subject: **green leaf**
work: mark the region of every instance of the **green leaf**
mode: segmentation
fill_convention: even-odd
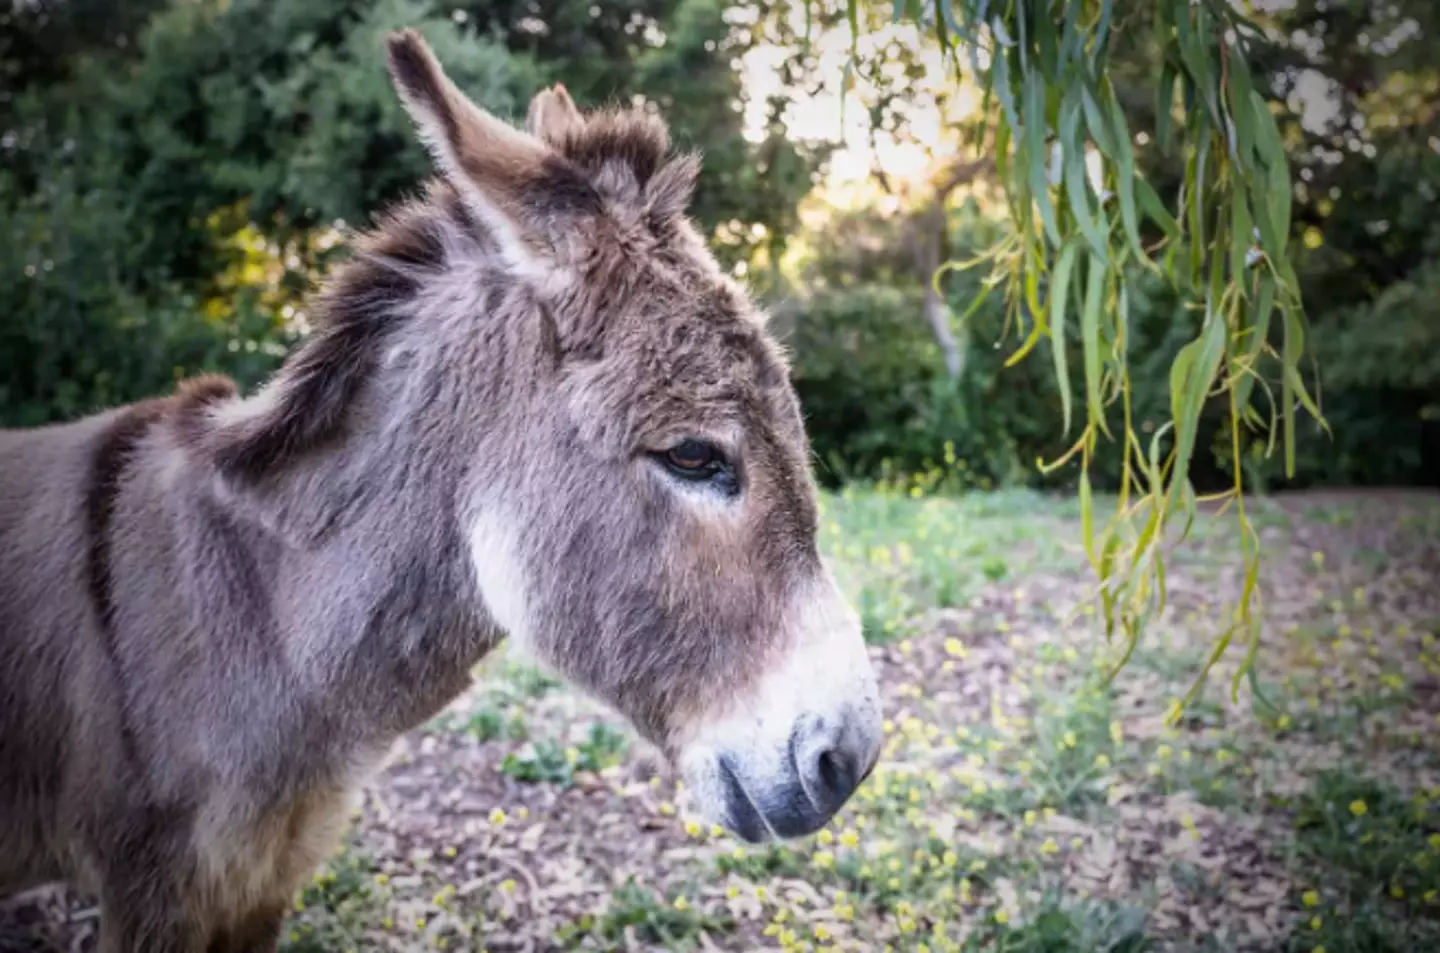
[[[997,51],[993,60],[993,67],[990,77],[996,96],[1000,99],[1005,118],[1011,129],[1019,131],[1023,128],[1018,115],[1010,80],[1009,55],[1008,51]]]
[[[1063,32],[1060,50],[1059,68],[1062,70],[1083,51],[1084,39],[1080,27],[1080,0],[1066,0],[1066,7],[1063,16]]]
[[[1274,307],[1274,296],[1275,288],[1273,280],[1268,274],[1260,274],[1259,286],[1253,307],[1248,339],[1243,357],[1243,365],[1251,370],[1236,381],[1236,406],[1241,409],[1247,408],[1258,371],[1257,362],[1267,339],[1270,320]]]
[[[1030,71],[1025,76],[1025,130],[1031,188],[1034,200],[1038,206],[1045,231],[1052,244],[1057,247],[1062,243],[1050,194],[1046,168],[1047,152],[1045,140],[1046,123],[1045,112],[1045,79],[1039,71]]]
[[[1118,149],[1107,112],[1103,112],[1093,87],[1088,78],[1079,88],[1087,128],[1103,155],[1118,163]]]
[[[1168,59],[1162,69],[1160,80],[1157,90],[1156,107],[1156,144],[1164,154],[1170,151],[1172,140],[1174,85],[1178,77],[1177,70]]]
[[[1170,493],[1172,504],[1180,492],[1180,485],[1189,465],[1193,450],[1203,403],[1224,352],[1228,327],[1218,313],[1210,312],[1199,337],[1182,348],[1176,357],[1171,372],[1171,407],[1176,436],[1175,452]]]
[[[1253,91],[1247,64],[1236,49],[1231,47],[1229,58],[1229,77],[1228,102],[1230,118],[1233,125],[1235,158],[1243,170],[1249,171],[1254,163],[1256,138],[1255,119],[1252,103]]]
[[[1076,245],[1067,242],[1062,248],[1051,276],[1048,299],[1049,309],[1049,326],[1056,377],[1062,405],[1062,433],[1069,433],[1072,414],[1071,397],[1065,339],[1065,315],[1068,294],[1076,253]]]
[[[1100,391],[1101,375],[1100,311],[1106,280],[1106,266],[1101,258],[1090,255],[1085,300],[1081,318],[1081,325],[1088,417],[1090,421],[1110,436],[1104,417]]]
[[[1068,203],[1077,224],[1094,253],[1103,259],[1107,258],[1108,244],[1105,234],[1091,206],[1090,191],[1085,168],[1084,140],[1079,134],[1080,98],[1073,86],[1062,103],[1060,113],[1060,128],[1063,174]]]
[[[1252,182],[1252,205],[1264,204],[1264,212],[1256,208],[1256,219],[1261,226],[1263,249],[1276,262],[1283,261],[1290,223],[1292,198],[1287,161],[1277,125],[1263,97],[1253,90],[1251,95],[1252,111],[1256,121],[1256,149],[1267,173],[1264,183]]]
[[[1132,252],[1139,262],[1146,259],[1139,236],[1135,189],[1136,174],[1130,133],[1117,97],[1112,86],[1107,84],[1104,88],[1108,102],[1113,134],[1115,138],[1117,170],[1116,179],[1123,225]]]
[[[1113,0],[1102,0],[1101,14],[1094,31],[1094,40],[1091,53],[1091,60],[1092,66],[1098,65],[1103,56],[1108,43]]]

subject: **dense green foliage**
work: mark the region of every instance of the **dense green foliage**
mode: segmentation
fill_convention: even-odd
[[[802,86],[812,68],[775,4],[748,4],[738,14],[723,0],[629,0],[595,5],[581,0],[316,0],[201,2],[67,0],[7,7],[0,21],[0,423],[37,424],[165,390],[180,373],[219,369],[251,384],[275,365],[296,332],[290,319],[338,246],[333,224],[364,225],[372,212],[412,189],[426,168],[381,70],[380,36],[395,25],[418,23],[463,85],[489,108],[514,117],[539,84],[561,79],[586,104],[645,96],[665,111],[679,141],[707,156],[696,211],[727,263],[747,262],[760,291],[776,291],[824,480],[917,474],[958,487],[1015,484],[1074,486],[1074,466],[1044,476],[1034,464],[1066,450],[1048,340],[1026,362],[1004,366],[1021,341],[996,292],[957,329],[966,351],[965,374],[950,381],[920,309],[921,289],[893,217],[864,211],[818,235],[800,231],[795,210],[821,155],[784,137],[783,98],[767,104],[769,138],[755,143],[741,135],[742,88],[732,60],[758,43],[792,43],[786,75]],[[1440,188],[1440,28],[1433,5],[1421,0],[1393,5],[1308,0],[1264,19],[1273,42],[1254,46],[1256,84],[1280,99],[1330,82],[1339,95],[1323,120],[1278,116],[1296,183],[1289,248],[1308,314],[1328,434],[1301,419],[1295,478],[1247,447],[1246,464],[1258,484],[1438,482],[1440,441],[1440,218],[1432,213]],[[1169,364],[1199,326],[1190,291],[1135,272],[1127,348],[1134,414],[1142,432],[1169,420]],[[1158,54],[1143,3],[1111,41],[1115,93],[1135,129],[1155,127],[1154,78]],[[1202,492],[1227,480],[1223,400],[1211,400],[1203,413],[1189,475]],[[965,259],[1004,234],[969,202],[955,201],[949,217],[949,252]],[[1136,143],[1136,165],[1162,196],[1176,195],[1184,169],[1143,138]],[[778,242],[796,238],[809,247],[809,266],[787,287],[772,287]],[[981,289],[982,268],[948,274],[943,283],[952,314],[965,314]],[[1091,465],[1097,487],[1118,485],[1118,462],[1102,452]],[[1072,403],[1084,406],[1083,353],[1071,339]],[[874,114],[888,128],[904,123],[903,97],[888,96]]]
[[[1270,384],[1251,391],[1260,415],[1242,435],[1242,461],[1249,485],[1440,483],[1440,368],[1434,358],[1440,338],[1440,300],[1435,297],[1440,248],[1432,202],[1440,190],[1440,77],[1435,68],[1440,41],[1434,5],[1416,2],[1385,6],[1357,3],[1302,3],[1257,17],[1263,28],[1247,46],[1256,91],[1291,105],[1277,120],[1295,182],[1287,253],[1309,321],[1309,352],[1301,366],[1330,429],[1297,412],[1294,474],[1285,476],[1283,454],[1267,454],[1282,435],[1269,409],[1283,410],[1278,359],[1261,367]],[[842,229],[849,244],[823,253],[886,290],[867,299],[867,343],[838,362],[828,355],[802,385],[814,420],[855,422],[864,432],[819,433],[822,456],[844,458],[847,472],[881,476],[886,468],[925,471],[948,441],[971,448],[970,466],[994,479],[1017,470],[1025,483],[1075,482],[1074,467],[1045,476],[1032,464],[1062,454],[1063,411],[1045,336],[1028,362],[1000,370],[1038,320],[1015,285],[1009,289],[1010,321],[988,300],[960,330],[972,354],[959,387],[941,387],[940,353],[929,347],[917,304],[920,283],[897,265],[895,225],[877,220],[857,241],[854,228]],[[1172,417],[1168,391],[1173,360],[1201,330],[1208,287],[1217,273],[1189,276],[1192,245],[1181,243],[1165,261],[1175,286],[1162,286],[1129,264],[1125,362],[1141,437]],[[1176,31],[1154,21],[1165,3],[1115,6],[1122,22],[1110,31],[1110,79],[1133,129],[1161,130],[1157,100],[1178,123],[1180,100],[1155,96],[1156,77],[1174,69]],[[1233,468],[1226,396],[1216,391],[1202,405],[1187,474],[1201,492],[1222,488]],[[1166,204],[1179,200],[1181,218],[1192,213],[1185,163],[1160,147],[1160,134],[1137,137],[1135,167]],[[811,328],[800,337],[803,372],[808,342],[842,340],[859,308],[842,285],[828,280],[808,303]],[[996,239],[958,210],[948,226],[956,258],[965,259]],[[1072,315],[1067,350],[1072,404],[1083,420],[1085,361]],[[1120,444],[1100,438],[1090,475],[1096,485],[1117,488]],[[979,291],[985,267],[945,279],[954,312],[964,314]],[[920,362],[901,389],[882,383],[867,391],[858,382],[889,380],[916,358]],[[1277,354],[1284,349],[1283,323],[1277,312],[1267,337]],[[1165,235],[1141,219],[1146,246]],[[1101,351],[1112,346],[1101,310]],[[1255,339],[1243,320],[1236,341]],[[1039,300],[1048,301],[1044,274],[1038,281]],[[1084,290],[1078,281],[1070,296],[1075,307]],[[1111,242],[1122,242],[1120,225],[1112,223]],[[882,327],[907,328],[909,333],[881,333]],[[1107,413],[1112,433],[1120,415]]]
[[[242,0],[112,5],[81,0],[0,11],[0,72],[19,93],[0,97],[0,422],[34,424],[167,389],[176,374],[205,368],[230,372],[248,383],[275,364],[304,291],[335,251],[337,222],[362,227],[374,212],[415,188],[428,167],[383,68],[383,35],[402,25],[421,29],[458,83],[493,113],[518,118],[540,85],[561,80],[583,105],[647,99],[667,111],[676,143],[707,155],[694,209],[726,261],[743,261],[793,229],[796,202],[810,187],[815,156],[771,130],[758,144],[742,136],[744,90],[730,60],[783,25],[758,15],[736,20],[722,0],[664,0],[508,2],[504,0]]]

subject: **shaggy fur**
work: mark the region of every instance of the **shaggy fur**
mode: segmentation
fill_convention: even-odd
[[[100,894],[103,953],[269,952],[297,887],[333,846],[357,789],[395,740],[466,688],[472,667],[508,630],[577,685],[607,702],[668,753],[754,685],[786,645],[792,597],[822,575],[815,545],[816,504],[800,415],[781,356],[748,299],[720,273],[682,213],[698,166],[692,157],[671,157],[663,123],[638,111],[581,117],[562,90],[541,94],[524,134],[480,112],[451,86],[416,35],[391,40],[392,72],[444,172],[426,195],[386,216],[313,305],[317,329],[260,393],[242,402],[224,380],[193,381],[174,395],[42,430],[0,432],[0,892],[66,878]],[[697,434],[726,449],[744,492],[731,501],[698,486],[677,488],[653,455]],[[488,600],[479,577],[517,583]]]

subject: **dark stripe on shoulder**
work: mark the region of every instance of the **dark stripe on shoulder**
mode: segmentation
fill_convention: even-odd
[[[113,573],[113,527],[116,508],[130,456],[138,442],[173,403],[173,399],[159,398],[134,404],[120,412],[100,438],[92,458],[85,503],[88,540],[86,571],[88,589],[95,611],[101,643],[111,670],[119,711],[121,739],[127,761],[132,765],[139,764],[135,739],[127,715],[127,699],[114,630],[115,599]]]

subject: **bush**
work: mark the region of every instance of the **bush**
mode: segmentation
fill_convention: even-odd
[[[1046,476],[1036,468],[1037,459],[1055,460],[1079,434],[1075,422],[1068,440],[1062,430],[1061,402],[1047,341],[1027,359],[1007,369],[1004,365],[1019,343],[1013,328],[1007,330],[998,293],[979,308],[958,335],[967,342],[964,372],[958,381],[949,379],[920,309],[920,292],[876,284],[863,284],[818,294],[803,304],[788,340],[795,354],[795,379],[823,481],[832,484],[852,479],[893,479],[944,480],[952,489],[1012,485],[1063,487],[1071,485],[1077,472],[1072,464]],[[1148,279],[1138,279],[1133,294],[1130,351],[1135,388],[1131,401],[1137,427],[1147,433],[1168,419],[1168,367],[1175,352],[1187,339],[1188,320],[1177,294]],[[979,290],[974,277],[964,276],[952,282],[951,307],[956,314],[966,313]],[[1091,476],[1102,486],[1119,486],[1120,454],[1107,452],[1097,461]],[[1079,341],[1068,340],[1074,406],[1082,408]]]
[[[249,386],[277,365],[288,341],[277,313],[267,311],[257,292],[238,294],[230,301],[208,303],[159,281],[143,292],[121,277],[133,272],[124,258],[126,217],[114,191],[85,188],[62,168],[32,194],[0,204],[0,413],[0,426],[32,426],[66,419],[171,390],[177,378],[203,372],[227,373]]]

